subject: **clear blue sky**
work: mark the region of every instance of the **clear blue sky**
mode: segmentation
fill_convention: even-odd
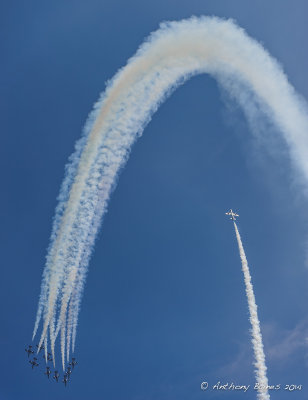
[[[47,381],[41,370],[31,371],[24,349],[30,342],[37,305],[42,271],[57,197],[65,165],[89,112],[106,83],[135,51],[145,37],[165,19],[176,20],[195,15],[214,15],[233,18],[253,37],[262,42],[272,55],[280,61],[295,89],[308,99],[308,58],[306,49],[308,5],[306,1],[266,1],[226,0],[216,1],[142,0],[31,1],[3,1],[0,6],[1,96],[1,227],[1,331],[0,400],[74,399],[143,400],[256,399],[252,390],[245,394],[201,392],[200,383],[205,379],[213,386],[217,381],[241,384],[254,384],[247,304],[239,257],[232,225],[223,215],[231,206],[241,214],[239,224],[251,270],[263,333],[270,384],[304,384],[303,391],[290,394],[283,390],[272,394],[272,399],[308,399],[308,348],[305,339],[308,335],[308,261],[307,199],[294,181],[288,159],[279,141],[273,143],[281,149],[271,156],[253,138],[239,108],[227,106],[214,80],[208,76],[195,77],[177,90],[157,112],[134,147],[126,168],[122,171],[92,257],[79,320],[76,355],[78,364],[69,387]]]

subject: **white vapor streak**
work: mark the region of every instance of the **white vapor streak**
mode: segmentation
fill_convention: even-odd
[[[265,356],[263,347],[262,336],[260,328],[260,323],[258,318],[257,309],[254,292],[247,260],[241,239],[236,223],[234,221],[234,226],[239,249],[240,256],[242,265],[242,269],[244,276],[245,287],[247,298],[250,317],[252,341],[255,359],[256,375],[256,380],[259,385],[258,396],[258,400],[269,400],[270,398],[267,387],[268,387],[267,370],[265,360]]]
[[[173,90],[193,75],[207,73],[213,75],[243,106],[249,112],[250,103],[242,100],[245,93],[253,93],[280,129],[287,144],[294,163],[308,180],[308,142],[306,133],[308,125],[306,107],[296,94],[279,66],[262,47],[231,21],[204,17],[162,24],[159,30],[153,33],[137,52],[108,84],[106,90],[90,115],[82,137],[77,143],[75,153],[71,156],[59,197],[42,283],[38,309],[33,335],[36,334],[41,318],[43,322],[40,346],[49,332],[53,358],[57,334],[61,331],[62,357],[63,365],[65,346],[69,343],[74,350],[79,309],[89,261],[96,235],[107,207],[110,194],[115,186],[118,172],[127,160],[131,147],[158,107]],[[70,349],[66,348],[67,359]]]

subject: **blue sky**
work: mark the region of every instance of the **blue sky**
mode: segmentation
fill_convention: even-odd
[[[56,200],[66,163],[89,112],[106,83],[135,51],[145,37],[165,19],[176,20],[195,15],[215,15],[235,19],[251,36],[260,41],[282,64],[291,82],[299,93],[308,99],[307,56],[305,49],[307,4],[303,1],[265,2],[229,1],[88,1],[55,1],[1,2],[1,111],[2,140],[0,164],[2,186],[1,207],[2,278],[0,282],[1,318],[0,345],[2,349],[0,400],[49,399],[167,400],[196,399],[255,399],[253,390],[245,394],[201,392],[200,384],[204,379],[213,385],[219,381],[254,385],[247,305],[241,268],[233,228],[223,213],[232,206],[241,215],[239,225],[251,270],[263,333],[270,384],[306,384],[308,361],[307,266],[308,242],[306,198],[296,182],[283,147],[277,139],[274,156],[266,152],[265,147],[252,137],[242,111],[226,102],[213,79],[206,75],[195,77],[177,90],[159,109],[134,148],[113,195],[92,257],[79,320],[76,355],[79,363],[68,389],[47,380],[41,370],[32,371],[23,348],[30,343],[44,262]],[[308,385],[300,392],[290,394],[282,390],[272,394],[272,399],[308,399]]]

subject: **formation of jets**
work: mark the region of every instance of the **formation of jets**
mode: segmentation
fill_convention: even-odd
[[[71,361],[69,365],[64,373],[62,382],[64,383],[65,387],[66,387],[71,375],[74,368],[77,364],[76,358],[72,357]],[[231,211],[224,213],[229,216],[232,221],[236,221],[236,217],[240,216],[231,209],[229,210]],[[38,359],[34,356],[33,359],[28,361],[31,365],[32,369],[39,366]],[[27,354],[28,358],[29,358],[29,356],[34,354],[34,350],[30,344],[25,350]],[[47,364],[48,361],[52,361],[52,357],[51,353],[47,352],[47,358],[44,352],[43,357]],[[54,372],[53,378],[57,383],[59,380],[60,374],[56,369]],[[52,372],[49,366],[46,366],[46,372],[43,373],[47,376],[48,380],[49,379]],[[43,350],[45,350],[44,346],[38,347],[40,346],[36,345],[38,355]]]
[[[227,215],[229,215],[231,220],[236,221],[236,217],[239,217],[239,215],[232,211],[234,210],[230,209],[230,211],[225,213]]]
[[[73,356],[69,365],[64,373],[62,382],[64,383],[65,387],[66,387],[71,375],[74,368],[77,364],[76,358],[74,357]],[[31,365],[32,369],[34,369],[34,367],[38,367],[39,365],[37,357],[33,357],[33,359],[28,361]],[[34,354],[34,350],[30,344],[25,350],[27,354],[27,355],[29,359],[29,356]],[[51,353],[47,353],[47,357],[43,353],[43,358],[46,362],[47,363],[48,361],[52,361],[52,357]],[[49,379],[52,372],[50,367],[46,365],[46,370],[44,373],[47,377]],[[53,379],[57,382],[59,381],[60,375],[59,373],[56,369],[54,372]],[[41,350],[44,350],[44,346],[40,346],[42,347],[40,349],[38,345],[36,345],[37,349],[37,353],[40,354]]]

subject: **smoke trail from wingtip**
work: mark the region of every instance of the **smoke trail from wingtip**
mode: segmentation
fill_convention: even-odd
[[[118,173],[127,160],[131,147],[158,107],[174,89],[195,74],[209,73],[238,100],[249,114],[253,98],[243,100],[243,94],[252,93],[279,128],[289,148],[293,162],[308,180],[308,139],[306,134],[308,126],[306,107],[296,94],[277,62],[255,41],[233,22],[216,18],[203,17],[162,24],[159,30],[153,33],[108,84],[106,89],[90,116],[82,137],[78,142],[75,152],[71,157],[61,189],[43,276],[37,316],[33,333],[35,337],[41,318],[43,323],[40,345],[49,333],[53,357],[57,335],[61,331],[62,357],[63,362],[67,341],[74,349],[80,303],[89,261],[96,235],[107,207],[110,194],[115,186]],[[71,349],[66,348],[66,359]]]
[[[241,239],[235,220],[234,225],[242,266],[242,270],[244,275],[245,289],[247,297],[249,311],[250,317],[252,341],[255,359],[256,375],[256,380],[259,385],[258,394],[258,400],[269,400],[270,398],[267,387],[268,387],[267,370],[261,331],[257,312],[257,308],[251,277],[247,260]]]

